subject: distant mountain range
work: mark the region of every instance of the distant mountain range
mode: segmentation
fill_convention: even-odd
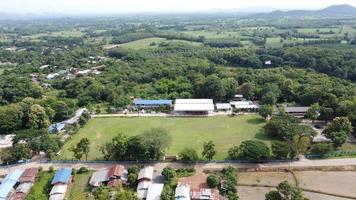
[[[319,10],[313,10],[315,11],[307,10],[300,10],[282,11],[278,10],[268,13],[263,13],[251,15],[248,17],[256,18],[260,17],[267,18],[291,18],[312,17],[336,17],[349,16],[356,17],[356,8],[349,5],[335,5]]]
[[[249,8],[229,9],[216,9],[198,12],[194,13],[211,13],[209,14],[220,13],[233,14],[237,16],[242,16],[250,18],[267,18],[271,19],[286,18],[292,18],[315,17],[356,17],[356,8],[349,5],[344,4],[342,5],[335,5],[319,10],[294,10],[286,11],[276,10],[270,7],[253,7]],[[15,20],[32,19],[59,18],[72,17],[79,18],[84,17],[107,16],[115,16],[120,15],[120,13],[114,14],[102,14],[104,15],[96,14],[78,14],[78,15],[58,13],[35,13],[16,14],[12,13],[0,12],[0,20]],[[190,13],[181,12],[182,15]],[[155,14],[160,14],[159,12]]]

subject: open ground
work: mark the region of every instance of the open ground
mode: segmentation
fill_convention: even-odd
[[[67,149],[79,142],[80,139],[86,137],[91,141],[91,150],[88,159],[92,160],[97,159],[102,159],[102,154],[99,149],[100,146],[109,141],[119,133],[123,133],[128,136],[132,136],[140,134],[144,131],[153,128],[163,128],[167,129],[172,137],[172,143],[166,154],[169,155],[177,155],[183,148],[188,147],[194,148],[200,153],[204,142],[212,140],[216,144],[217,154],[214,159],[222,159],[226,158],[228,149],[234,145],[239,145],[243,140],[255,139],[263,141],[270,145],[271,140],[264,132],[263,128],[265,121],[257,115],[246,115],[242,116],[230,117],[226,116],[204,117],[187,118],[167,117],[124,117],[102,118],[93,118],[76,134],[63,146],[61,153],[60,159],[72,159],[72,153]]]

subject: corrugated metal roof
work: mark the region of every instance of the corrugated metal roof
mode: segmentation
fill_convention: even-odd
[[[150,185],[153,183],[150,181],[142,181],[140,182],[139,183],[137,187],[137,193],[139,198],[141,199],[145,199],[147,196],[147,194],[149,186]]]
[[[115,177],[113,176],[121,177],[123,174],[124,170],[124,166],[120,165],[116,165],[110,168],[108,173],[108,177]]]
[[[285,112],[288,112],[286,113],[291,112],[307,112],[309,108],[310,107],[285,107]]]
[[[38,168],[29,168],[25,170],[19,179],[19,182],[35,182],[35,178],[38,172]]]
[[[49,199],[50,200],[63,200],[65,196],[64,194],[57,194],[55,195],[51,195]]]
[[[211,99],[176,99],[175,102],[175,104],[213,104],[213,100]]]
[[[67,187],[67,185],[57,185],[53,186],[53,187],[50,192],[50,195],[59,194],[65,194],[67,190],[68,185]]]
[[[25,171],[21,170],[16,170],[12,172],[7,175],[3,181],[4,182],[8,180],[15,180],[13,181],[17,182],[23,173]]]
[[[95,186],[100,186],[102,182],[108,181],[108,171],[110,170],[101,170],[94,172],[91,177],[90,182],[89,180],[90,185]]]
[[[163,190],[164,184],[151,184],[150,186],[149,184],[147,195],[146,200],[160,200],[160,197]]]
[[[229,103],[216,103],[216,106],[217,110],[230,109],[231,109],[231,104]]]
[[[175,104],[174,109],[174,111],[214,111],[214,104]]]
[[[3,182],[0,186],[0,199],[6,199],[13,189],[13,187],[16,183],[16,181],[14,180],[8,179],[7,181]]]
[[[52,184],[60,183],[64,183],[65,184],[69,182],[71,175],[72,169],[70,168],[63,168],[56,172],[56,173],[51,183]]]
[[[190,200],[190,185],[186,184],[178,184],[178,185],[175,190],[175,198],[178,199],[185,199]]]
[[[146,167],[140,170],[138,177],[138,181],[139,180],[143,178],[144,178],[152,180],[153,176],[153,170],[154,170],[152,166],[147,166],[149,167]]]
[[[134,99],[133,103],[136,105],[170,105],[168,106],[172,105],[172,100],[164,99],[157,100],[141,99]]]

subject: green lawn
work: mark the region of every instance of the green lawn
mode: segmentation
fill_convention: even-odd
[[[91,172],[86,172],[88,173],[77,174],[75,175],[73,184],[72,184],[71,189],[68,200],[86,200],[88,199],[87,195],[90,191],[89,190],[88,183],[92,174]]]
[[[129,135],[127,136],[137,135],[148,129],[153,128],[160,127],[168,129],[173,138],[172,145],[166,154],[175,155],[181,150],[186,147],[193,147],[200,153],[202,149],[203,142],[211,140],[215,143],[218,152],[217,153],[216,159],[224,159],[227,155],[227,150],[235,144],[239,145],[243,140],[256,139],[264,141],[269,144],[271,140],[265,135],[262,127],[265,123],[263,119],[256,115],[246,115],[242,116],[230,117],[226,116],[186,118],[152,117],[141,117],[127,118],[123,117],[111,118],[95,118],[90,120],[87,125],[83,128],[66,143],[63,147],[60,159],[72,159],[72,154],[68,149],[73,145],[77,143],[81,138],[86,137],[91,141],[91,150],[88,159],[102,159],[102,155],[98,148],[120,132]]]
[[[51,188],[51,187],[50,183],[54,175],[54,172],[47,172],[43,171],[41,172],[40,172],[36,181],[29,194],[27,195],[26,200],[47,200],[49,199],[49,195]]]
[[[152,48],[156,48],[158,47],[160,43],[164,42],[173,43],[184,43],[194,45],[201,45],[201,43],[195,42],[186,41],[182,40],[168,40],[164,38],[152,37],[154,38],[150,38],[138,40],[126,43],[119,45],[123,48],[132,49],[143,49]],[[155,43],[154,45],[150,45],[153,43]]]

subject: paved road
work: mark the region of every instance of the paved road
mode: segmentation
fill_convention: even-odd
[[[219,170],[228,166],[232,166],[238,168],[262,169],[271,168],[293,168],[316,167],[329,167],[333,166],[337,167],[346,166],[356,166],[356,158],[344,158],[342,159],[336,159],[316,160],[300,159],[302,160],[291,162],[269,163],[260,164],[244,163],[210,163],[188,164],[174,162],[172,163],[164,163],[144,164],[154,166],[157,171],[161,171],[164,167],[169,166],[177,168],[183,167],[192,166],[192,165],[198,170],[204,171],[205,170]],[[32,167],[42,167],[43,169],[47,169],[51,166],[57,168],[66,167],[79,168],[82,166],[95,170],[104,168],[114,165],[107,163],[89,163],[85,164],[81,163],[80,164],[58,163],[48,163],[32,162],[16,166],[8,167],[0,167],[0,175],[3,175],[17,169],[24,169]],[[117,163],[120,164],[120,162]]]

